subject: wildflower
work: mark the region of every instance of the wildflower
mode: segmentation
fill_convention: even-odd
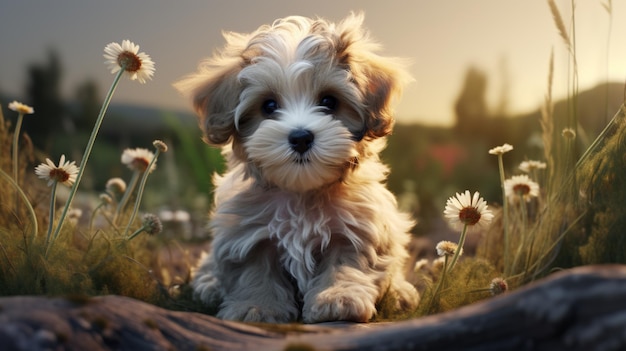
[[[105,206],[112,205],[114,202],[113,198],[107,193],[103,193],[99,195],[100,202],[93,210],[91,216],[89,220],[88,232],[91,232],[93,227],[94,221],[96,217],[97,212],[103,207]]]
[[[111,194],[116,196],[125,193],[127,187],[126,183],[123,179],[118,177],[115,177],[108,180],[105,186],[107,192]]]
[[[456,243],[449,241],[440,241],[436,246],[437,255],[440,256],[453,256],[458,248],[458,246]],[[459,256],[463,254],[463,250],[461,247],[459,254]]]
[[[94,145],[108,107],[122,74],[126,74],[130,76],[131,80],[137,79],[142,84],[154,74],[154,63],[146,53],[138,53],[139,47],[129,41],[126,40],[120,45],[116,43],[111,43],[106,46],[104,56],[107,60],[105,62],[116,76],[106,96],[105,97],[84,151],[80,166],[73,185],[68,195],[66,203],[62,213],[59,219],[59,223],[54,232],[45,253],[46,257],[49,249],[60,234],[63,224],[73,200],[76,194]]]
[[[70,162],[65,160],[65,155],[61,155],[59,166],[56,166],[50,159],[46,158],[46,164],[42,163],[35,168],[35,172],[39,178],[48,180],[48,186],[50,186],[57,182],[70,187],[74,184],[79,168],[75,165],[75,161]]]
[[[144,191],[148,176],[156,167],[156,162],[161,152],[165,152],[167,150],[167,146],[162,141],[156,141],[152,144],[155,146],[155,154],[145,149],[135,149],[134,154],[132,150],[127,149],[122,156],[122,162],[126,163],[135,167],[142,167],[143,171],[141,176],[141,180],[138,187],[135,199],[135,204],[123,235],[126,237],[138,211]],[[133,177],[133,188],[139,172],[135,171]],[[126,154],[126,161],[132,158],[133,160],[129,163],[125,162],[125,156]],[[148,172],[144,171],[147,169],[151,170]],[[122,200],[127,202],[127,198],[126,198]],[[124,202],[120,204],[125,206]],[[145,162],[149,159],[149,162]]]
[[[65,155],[61,155],[58,168],[50,159],[46,158],[46,164],[42,163],[35,168],[36,175],[40,178],[48,180],[48,186],[52,186],[51,195],[51,200],[49,208],[49,224],[46,239],[46,247],[49,248],[52,231],[54,223],[56,194],[57,184],[60,183],[70,187],[75,183],[79,169],[74,162],[65,161]],[[63,223],[60,220],[58,227]],[[51,239],[56,239],[56,236]]]
[[[143,216],[143,226],[145,231],[150,235],[154,235],[160,233],[162,230],[162,224],[158,216],[148,213]]]
[[[131,240],[140,234],[145,231],[148,235],[155,235],[161,232],[163,227],[161,221],[158,216],[150,213],[148,213],[143,216],[142,226],[134,232],[129,236],[128,236],[126,240],[129,241]]]
[[[473,195],[467,190],[462,194],[457,193],[456,196],[450,197],[447,201],[444,212],[444,216],[449,220],[450,225],[462,229],[461,235],[458,244],[458,249],[454,250],[454,254],[449,265],[450,269],[454,268],[463,248],[468,228],[476,226],[481,227],[486,226],[493,219],[493,215],[491,211],[487,209],[487,204],[477,191]],[[446,258],[449,256],[442,256]]]
[[[525,161],[521,162],[518,168],[522,171],[526,173],[530,173],[535,170],[541,169],[545,169],[547,165],[543,162],[532,160],[528,160],[530,161]]]
[[[76,222],[81,218],[83,213],[81,209],[77,208],[73,208],[68,211],[68,219],[74,222]]]
[[[539,196],[539,185],[535,182],[530,179],[527,175],[518,175],[506,180],[505,181],[505,192],[510,201],[514,201],[521,198],[528,202],[534,197]]]
[[[121,45],[117,43],[111,43],[106,46],[104,50],[105,51],[104,58],[106,59],[105,63],[111,71],[111,73],[116,73],[123,69],[131,80],[137,80],[142,84],[151,78],[155,70],[155,65],[150,56],[141,51],[139,54],[139,46],[128,40],[123,40]]]
[[[489,150],[489,154],[497,155],[498,159],[498,165],[502,198],[502,204],[503,208],[502,215],[503,228],[504,244],[504,266],[506,270],[509,266],[508,261],[509,253],[508,255],[509,247],[509,236],[508,209],[508,202],[506,198],[505,185],[505,176],[503,158],[503,154],[513,150],[513,146],[506,143],[501,146],[496,147]]]
[[[8,104],[8,108],[19,113],[20,114],[31,114],[35,113],[33,107],[24,104],[14,100],[14,101]]]
[[[489,154],[496,155],[501,155],[510,151],[513,150],[513,146],[507,143],[504,144],[493,148],[489,150]]]
[[[103,193],[99,195],[99,198],[102,204],[104,204],[109,205],[113,203],[113,200],[111,196],[105,193]]]
[[[132,170],[141,172],[145,172],[154,157],[154,153],[144,148],[138,148],[132,149],[128,148],[123,151],[121,158],[121,162],[126,165]],[[155,171],[157,165],[153,164],[149,172]]]
[[[153,146],[161,152],[167,152],[168,148],[167,144],[160,140],[154,140],[153,142]]]
[[[9,109],[18,112],[18,117],[16,122],[15,129],[13,135],[12,153],[13,169],[13,175],[15,182],[18,182],[18,148],[19,138],[21,127],[23,122],[23,118],[24,114],[34,114],[34,109],[27,105],[21,103],[14,100],[8,104]]]
[[[562,136],[569,140],[573,140],[576,136],[576,132],[574,129],[570,128],[564,128],[562,131]]]
[[[451,225],[457,227],[472,226],[485,227],[493,218],[493,214],[488,208],[487,204],[480,195],[479,192],[475,192],[472,198],[468,189],[462,194],[457,193],[456,196],[450,197],[447,201],[444,213],[445,216],[449,221]]]
[[[490,285],[489,290],[492,296],[500,295],[508,290],[508,285],[506,281],[502,278],[495,278],[491,281]]]

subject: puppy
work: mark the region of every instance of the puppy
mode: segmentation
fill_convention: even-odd
[[[398,60],[378,56],[378,48],[362,27],[363,15],[352,14],[339,23],[294,16],[280,19],[249,34],[225,33],[226,45],[222,50],[200,65],[198,71],[177,83],[177,89],[192,96],[206,143],[222,147],[228,168],[224,175],[214,177],[215,199],[210,224],[213,240],[210,253],[202,261],[192,281],[195,296],[207,304],[219,306],[218,318],[254,322],[279,322],[302,321],[306,323],[341,320],[367,322],[376,314],[376,304],[386,293],[394,296],[398,309],[413,309],[420,299],[415,288],[404,279],[404,265],[409,255],[405,249],[413,222],[408,216],[398,211],[395,197],[383,186],[389,169],[378,158],[393,125],[390,103],[409,79]]]

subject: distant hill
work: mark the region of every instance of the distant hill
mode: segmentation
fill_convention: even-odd
[[[601,84],[591,89],[579,92],[576,106],[579,125],[591,139],[595,138],[602,130],[624,102],[625,92],[625,88],[624,83],[609,83],[607,84]],[[567,116],[574,106],[573,102],[563,99],[554,103],[555,132],[560,133],[567,125]],[[515,116],[513,119],[525,120],[529,122],[538,122],[541,116],[539,108],[532,113]]]
[[[541,108],[539,105],[534,112],[507,116],[486,116],[479,121],[474,122],[481,127],[477,133],[470,135],[459,135],[454,127],[432,127],[419,124],[408,124],[398,123],[390,140],[390,147],[396,137],[404,144],[409,137],[420,136],[422,145],[427,141],[438,143],[454,140],[462,143],[477,144],[484,144],[487,148],[507,143],[520,147],[538,146],[540,135],[542,131],[540,122],[541,116]],[[579,142],[584,145],[590,143],[602,130],[624,102],[624,93],[625,89],[623,83],[611,83],[607,84],[601,84],[591,89],[579,92],[576,105],[579,128]],[[554,112],[553,117],[554,133],[559,135],[565,127],[569,126],[567,119],[574,105],[572,101],[565,99],[554,102]]]

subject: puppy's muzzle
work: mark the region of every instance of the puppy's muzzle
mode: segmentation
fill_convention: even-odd
[[[291,132],[288,136],[288,141],[292,149],[302,155],[312,147],[314,140],[314,135],[311,131],[304,129],[296,129]]]

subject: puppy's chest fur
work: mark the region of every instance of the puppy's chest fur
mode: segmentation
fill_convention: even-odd
[[[239,237],[244,245],[250,247],[251,241],[258,243],[268,240],[276,249],[277,258],[281,264],[292,276],[305,277],[314,275],[321,258],[330,247],[360,252],[362,245],[371,245],[371,223],[374,219],[373,210],[364,205],[364,200],[342,194],[337,194],[338,189],[332,190],[325,189],[315,192],[301,194],[277,190],[265,190],[260,193],[257,189],[242,193],[232,199],[236,207],[240,209],[255,201],[255,206],[248,206],[258,210],[232,222],[237,228],[232,228],[230,234]],[[367,214],[371,214],[368,221],[362,218],[368,218]],[[362,214],[355,217],[355,213]]]
[[[335,203],[327,197],[301,195],[297,194],[287,194],[282,201],[274,201],[275,209],[274,216],[268,217],[267,226],[269,237],[276,243],[283,265],[294,275],[293,269],[298,271],[296,275],[300,276],[314,273],[316,264],[332,240],[336,241],[345,236],[355,235],[344,220],[352,216],[343,208],[342,204]]]

